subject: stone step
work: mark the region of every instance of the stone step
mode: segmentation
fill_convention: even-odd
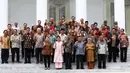
[[[95,73],[102,72],[120,72],[118,71],[122,72],[126,71],[126,72],[130,71],[130,62],[124,63],[117,62],[119,63],[107,63],[107,68],[105,69],[98,69],[96,64],[95,69],[87,69],[86,63],[85,65],[85,69],[81,70],[77,70],[74,63],[73,68],[72,70],[66,70],[64,69],[58,70],[54,68],[54,64],[51,64],[51,69],[50,70],[46,70],[44,69],[44,65],[42,64],[1,64],[0,67],[0,73],[80,73],[78,72],[82,73],[91,72],[97,72]]]

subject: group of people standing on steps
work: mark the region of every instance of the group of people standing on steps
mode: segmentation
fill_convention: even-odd
[[[123,62],[127,62],[127,51],[129,44],[129,40],[127,35],[124,30],[124,29],[118,27],[118,22],[114,22],[114,27],[113,25],[111,29],[107,24],[107,21],[104,21],[100,28],[98,28],[98,23],[96,22],[93,24],[89,25],[89,22],[84,20],[82,17],[79,23],[76,21],[74,16],[71,17],[71,21],[66,22],[65,17],[66,16],[62,16],[58,23],[55,23],[54,19],[50,17],[49,21],[45,20],[44,26],[41,25],[41,21],[39,19],[37,25],[32,25],[30,29],[26,23],[23,24],[23,29],[22,27],[18,27],[18,23],[16,22],[13,24],[8,24],[6,29],[3,32],[4,35],[0,37],[1,47],[1,64],[8,63],[9,55],[10,50],[11,52],[12,63],[22,63],[21,58],[25,59],[24,64],[25,62],[25,64],[33,62],[31,60],[32,57],[36,57],[36,64],[43,63],[44,63],[45,67],[45,69],[50,69],[51,67],[51,63],[55,62],[55,68],[58,69],[62,69],[63,67],[63,63],[65,63],[65,69],[72,69],[72,63],[76,63],[76,69],[84,69],[84,64],[86,65],[87,64],[89,69],[94,69],[96,63],[98,64],[98,68],[100,69],[102,68],[106,69],[107,65],[107,61],[110,62],[117,62],[117,57],[120,57],[120,61]],[[16,57],[16,62],[15,59],[15,55]]]

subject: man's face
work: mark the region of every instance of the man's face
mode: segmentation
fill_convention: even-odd
[[[39,27],[37,30],[37,33],[41,34],[39,33],[41,33],[41,29]]]
[[[14,23],[14,26],[17,27],[18,25],[18,23]]]
[[[118,25],[113,26],[116,28],[118,28]]]
[[[75,17],[70,18],[74,21],[75,19]]]
[[[86,26],[88,26],[88,23],[85,23]]]
[[[30,29],[27,29],[26,32],[29,33],[30,33]]]
[[[64,34],[64,31],[62,29],[61,34]]]
[[[104,23],[103,25],[102,23],[102,29],[106,28],[105,27]]]
[[[24,27],[27,27],[27,24],[24,24]]]
[[[114,33],[116,33],[116,30],[114,29],[111,31]]]
[[[50,22],[54,22],[54,19],[52,18],[50,18]]]
[[[11,29],[13,27],[10,25],[8,25],[8,29]]]
[[[81,17],[80,22],[84,22],[84,19],[82,18]]]
[[[65,16],[64,18],[62,15],[61,20],[65,20]]]
[[[17,34],[17,30],[14,30],[14,34]]]
[[[83,39],[80,37],[82,36],[78,37],[78,41],[81,41]]]
[[[42,21],[38,20],[38,25],[41,25],[41,22]]]

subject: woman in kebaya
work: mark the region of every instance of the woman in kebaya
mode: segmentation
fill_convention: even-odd
[[[63,42],[61,40],[60,36],[57,36],[57,40],[54,44],[55,52],[54,51],[54,56],[55,68],[58,69],[62,69],[63,65],[62,67],[63,59],[64,50],[63,47]]]
[[[95,55],[94,57],[95,53],[94,55],[95,51],[95,45],[92,41],[92,38],[88,38],[88,43],[87,41],[86,47],[87,59],[88,68],[91,69],[95,68],[94,67],[94,62],[95,58],[94,60]]]

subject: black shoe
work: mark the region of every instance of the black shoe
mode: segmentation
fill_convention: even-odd
[[[27,62],[24,62],[24,64],[27,64]]]
[[[106,69],[106,67],[103,67],[103,69]]]
[[[111,60],[108,60],[108,62],[111,62]]]
[[[123,62],[128,62],[126,60]]]
[[[8,61],[4,62],[7,64],[8,64]]]
[[[115,63],[118,61],[113,61]]]
[[[83,69],[85,68],[80,68]]]
[[[45,67],[45,71],[46,70],[49,68]]]
[[[49,70],[50,70],[50,67],[46,68]]]
[[[1,64],[4,64],[4,62],[1,62]]]
[[[103,68],[99,66],[98,69],[99,69]]]
[[[27,62],[30,64],[31,64],[31,62]]]
[[[80,68],[75,68],[78,69]]]
[[[17,63],[23,63],[21,61],[17,61]]]
[[[36,62],[36,64],[39,64],[39,62]]]

